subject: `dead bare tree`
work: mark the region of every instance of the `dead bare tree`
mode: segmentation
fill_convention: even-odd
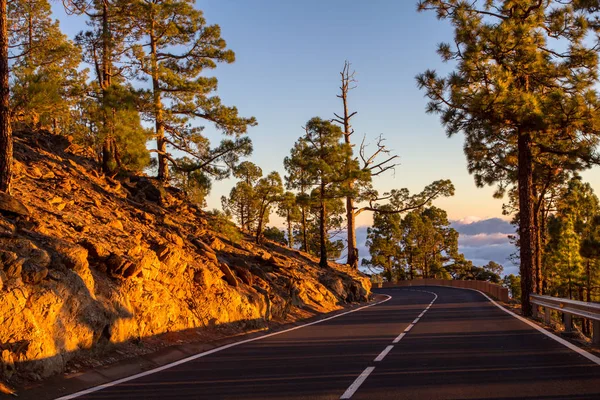
[[[393,170],[396,165],[393,161],[399,156],[391,154],[384,144],[384,139],[380,135],[377,141],[377,148],[374,153],[368,156],[366,154],[366,147],[364,137],[360,147],[359,154],[363,164],[361,170],[363,179],[370,181],[371,177],[378,175],[389,170]],[[334,112],[335,117],[331,121],[341,125],[343,129],[345,143],[352,147],[351,136],[355,133],[351,125],[351,120],[357,113],[357,111],[350,112],[348,105],[348,93],[357,87],[357,82],[355,78],[355,71],[351,71],[351,62],[345,61],[343,69],[340,73],[341,78],[340,93],[336,96],[342,100],[343,108],[342,116]],[[359,257],[356,239],[356,221],[357,209],[355,205],[357,199],[360,195],[357,189],[357,180],[361,179],[358,174],[356,179],[350,179],[347,184],[346,208],[347,228],[347,264],[354,268],[358,268]],[[346,161],[346,166],[348,169],[352,168],[353,162],[351,155]],[[383,162],[378,162],[377,158],[382,155],[388,156]],[[349,176],[351,171],[346,171]]]

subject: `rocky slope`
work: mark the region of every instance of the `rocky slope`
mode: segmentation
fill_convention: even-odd
[[[204,333],[222,328],[237,332],[263,328],[270,324],[290,321],[333,310],[348,302],[366,301],[370,293],[370,283],[365,277],[345,266],[332,263],[328,269],[319,269],[316,258],[271,242],[259,247],[247,236],[200,210],[174,188],[164,188],[146,176],[132,174],[112,179],[101,174],[90,150],[82,148],[65,137],[38,132],[15,134],[16,178],[11,196],[0,196],[0,361],[2,379],[10,381],[19,378],[38,380],[63,371],[83,354],[100,357],[119,343],[142,343],[170,332],[181,332],[192,329],[201,339]]]

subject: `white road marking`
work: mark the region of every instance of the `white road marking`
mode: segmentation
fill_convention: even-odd
[[[594,355],[567,341],[557,336],[543,328],[539,326],[533,322],[508,310],[497,303],[492,299],[484,293],[478,290],[465,288],[465,289],[472,290],[478,292],[488,299],[490,302],[508,314],[516,318],[549,337],[586,358],[600,366],[600,357]]]
[[[388,298],[379,302],[361,307],[323,319],[294,327],[283,331],[275,332],[261,336],[226,345],[201,353],[140,373],[100,385],[55,399],[56,400],[69,400],[73,399],[114,386],[159,372],[197,359],[215,353],[243,344],[253,342],[299,329],[324,322],[349,314],[384,303],[390,300],[393,296],[383,294]],[[368,367],[363,374],[370,368],[372,368],[358,385],[359,386],[375,367]]]
[[[389,345],[376,357],[374,361],[377,362],[382,361],[388,353],[392,350],[394,346],[393,345]]]
[[[367,367],[362,373],[343,394],[339,399],[350,399],[375,368],[376,367]],[[414,326],[431,306],[437,299],[439,297],[436,293],[427,291],[406,289],[409,291],[415,291],[427,293],[432,294],[435,296],[431,303],[421,313],[413,322],[405,328],[404,332],[399,335],[394,339],[392,343],[398,343]],[[393,348],[393,345],[389,345],[375,358],[374,362],[382,361]]]
[[[407,334],[404,332],[399,335],[399,336],[394,339],[392,343],[397,343]]]
[[[356,379],[348,388],[340,398],[341,399],[350,399],[352,396],[358,389],[367,378],[373,371],[376,367],[367,367]]]
[[[489,300],[494,305],[503,311],[533,328],[541,333],[554,340],[591,361],[600,366],[600,357],[594,355],[563,339],[521,316],[520,316],[505,308],[492,299],[486,294],[476,289],[464,288],[455,288],[447,286],[435,285],[428,285],[431,286],[458,289],[471,290],[479,293]]]

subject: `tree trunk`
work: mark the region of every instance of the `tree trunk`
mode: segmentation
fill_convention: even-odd
[[[323,268],[328,267],[327,248],[326,243],[327,245],[326,212],[326,207],[324,195],[325,191],[325,186],[322,182],[321,186],[320,201],[320,222],[319,220],[320,228],[320,257],[319,266]]]
[[[261,236],[263,227],[263,223],[264,215],[266,211],[267,210],[263,211],[262,206],[261,209],[259,213],[259,218],[256,233],[255,238],[256,236],[256,243],[259,244],[260,244],[261,240]]]
[[[288,247],[292,249],[293,249],[294,245],[293,233],[292,226],[292,222],[290,212],[288,212],[287,215],[288,235]]]
[[[115,156],[112,151],[113,150],[112,141],[112,132],[114,129],[114,118],[109,118],[108,90],[112,82],[112,68],[110,44],[111,40],[111,35],[109,21],[109,15],[108,2],[105,0],[102,3],[102,32],[101,36],[102,46],[102,55],[101,76],[98,77],[102,93],[102,125],[104,136],[102,148],[102,169],[105,174],[112,175],[115,170]]]
[[[535,230],[534,257],[535,257],[534,272],[534,280],[533,284],[534,288],[534,292],[537,294],[541,294],[542,290],[542,277],[541,264],[542,256],[540,244],[540,214],[539,207],[536,207],[533,214]],[[538,195],[537,190],[535,185],[533,185],[533,198],[538,199]],[[543,201],[541,198],[537,201]]]
[[[352,197],[348,196],[346,199],[347,223],[347,243],[348,249],[347,264],[349,264],[351,268],[358,269],[359,259],[359,255],[357,245],[355,222],[354,201]],[[352,191],[353,186],[352,181],[349,185]]]
[[[535,253],[534,249],[536,236],[535,230],[534,217],[533,180],[532,155],[532,142],[530,134],[519,132],[518,145],[518,180],[519,202],[519,227],[520,249],[520,264],[521,286],[522,291],[521,298],[522,313],[526,317],[532,316],[532,306],[530,302],[530,294],[534,291],[533,278],[533,270],[535,263]]]
[[[589,302],[588,303],[592,301],[591,294],[592,287],[591,286],[591,272],[590,261],[588,258],[586,261],[586,300],[584,301]],[[585,333],[590,334],[592,326],[591,325],[591,320],[585,318],[584,323]]]
[[[303,250],[304,252],[308,252],[307,231],[306,232],[307,222],[306,211],[304,205],[301,209],[302,213],[302,225],[303,245]]]
[[[347,186],[349,192],[346,198],[347,237],[347,264],[354,269],[358,269],[358,265],[359,257],[356,238],[354,199],[352,193],[354,189],[354,181],[349,178]],[[350,70],[350,64],[347,60],[344,65],[344,69],[341,73],[341,93],[337,96],[342,99],[343,107],[343,120],[338,122],[343,122],[344,138],[346,145],[351,146],[351,136],[353,132],[350,124],[350,120],[355,113],[350,114],[348,110],[348,102],[347,100],[348,92],[351,88],[350,86],[354,81],[353,74]],[[346,164],[346,172],[349,176],[351,159],[351,156],[345,160]]]
[[[155,117],[155,131],[157,143],[158,161],[158,179],[163,182],[167,182],[169,179],[169,171],[167,155],[167,142],[165,136],[163,114],[163,110],[159,80],[159,76],[157,54],[157,49],[156,38],[154,30],[154,23],[152,23],[150,36],[151,66],[151,70],[153,90],[153,102]]]
[[[543,253],[545,249],[546,239],[546,221],[547,215],[546,208],[543,202],[540,209],[540,219],[538,241],[538,245],[540,249],[540,272],[541,286],[539,294],[544,295],[546,292],[546,288],[547,284],[544,278],[543,259]]]
[[[7,0],[0,0],[0,49],[2,53],[0,56],[0,191],[10,193],[12,173],[13,145],[12,134],[10,122],[9,95],[9,76],[8,53],[8,41],[7,8]]]

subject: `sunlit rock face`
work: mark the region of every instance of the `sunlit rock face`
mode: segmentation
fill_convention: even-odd
[[[16,180],[11,198],[4,197],[0,203],[0,370],[3,379],[15,378],[40,379],[64,371],[69,361],[86,352],[98,358],[115,343],[152,338],[167,333],[196,329],[200,332],[225,327],[236,332],[263,328],[272,322],[291,321],[340,308],[341,304],[368,300],[371,286],[368,278],[346,266],[332,263],[328,269],[320,269],[316,257],[270,242],[256,246],[251,236],[239,232],[233,236],[217,231],[213,219],[191,203],[176,189],[163,187],[148,177],[131,175],[115,179],[99,175],[97,165],[88,157],[90,150],[79,147],[63,137],[41,133],[16,135]]]

